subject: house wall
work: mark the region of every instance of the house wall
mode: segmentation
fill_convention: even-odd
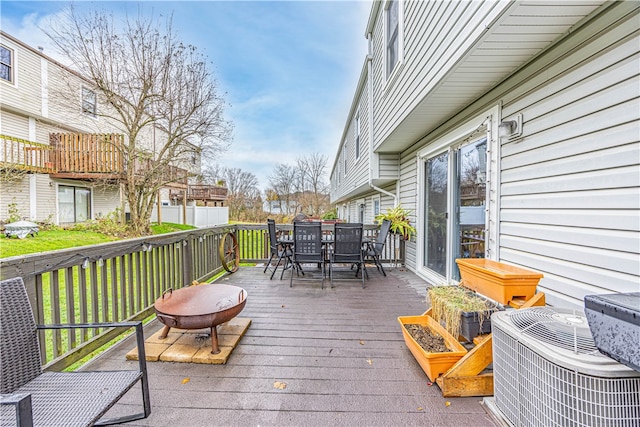
[[[622,2],[606,10],[587,25],[583,26],[462,112],[412,149],[402,153],[400,194],[403,207],[413,210],[416,206],[417,173],[416,150],[424,147],[462,118],[502,103],[502,116],[507,119],[523,114],[523,137],[511,141],[503,140],[500,148],[499,227],[499,239],[496,245],[499,260],[532,268],[545,274],[538,288],[546,293],[548,304],[562,306],[583,306],[584,294],[637,291],[639,281],[640,201],[639,196],[640,174],[638,122],[640,124],[638,72],[640,68],[637,5]],[[411,268],[416,269],[415,243],[407,243],[406,263]]]
[[[2,93],[2,99],[1,101],[3,108],[8,107],[27,115],[39,115],[41,111],[41,90],[42,84],[40,56],[34,52],[26,49],[21,45],[5,37],[0,37],[0,43],[1,43],[14,51],[14,85],[3,80],[0,80],[0,86]]]
[[[375,123],[376,145],[379,145],[421,100],[438,85],[444,76],[467,51],[470,45],[503,10],[509,6],[509,2],[489,1],[439,1],[423,2],[403,1],[399,4],[403,9],[403,26],[404,42],[401,61],[388,79],[386,79],[384,33],[384,10],[380,8],[374,31],[374,85],[376,118]]]
[[[3,134],[14,136],[18,138],[25,139],[29,139],[29,122],[28,117],[22,116],[18,114],[8,111],[3,112],[0,122],[0,133]],[[2,95],[4,96],[4,90]]]
[[[92,205],[93,206],[92,213],[93,217],[96,218],[105,217],[117,209],[121,207],[119,186],[115,185],[109,186],[94,186],[92,193],[93,198]]]
[[[514,263],[525,264],[545,274],[541,285],[551,301],[560,303],[574,299],[582,301],[585,294],[638,291],[639,278],[640,204],[638,189],[640,185],[638,123],[640,123],[638,74],[640,68],[638,14],[620,16],[625,8],[617,8],[605,14],[588,28],[584,28],[556,50],[562,54],[505,96],[502,112],[506,118],[523,113],[525,137],[519,141],[504,144],[501,148],[501,199],[500,258]]]
[[[483,92],[473,95],[462,109],[458,108],[434,128],[425,127],[423,136],[403,144],[407,148],[396,154],[383,144],[408,114],[414,112],[419,101],[428,97],[433,84],[447,80],[446,71],[453,68],[468,39],[477,38],[484,25],[508,6],[508,2],[404,2],[404,59],[388,81],[385,76],[383,3],[374,4],[370,26],[374,40],[371,78],[374,86],[375,147],[382,150],[373,154],[370,169],[390,178],[380,194],[381,212],[393,206],[395,200],[386,193],[398,194],[400,204],[411,212],[411,222],[418,226],[423,223],[420,204],[424,185],[420,180],[421,155],[487,112],[493,117],[481,131],[489,136],[491,182],[487,196],[490,239],[487,243],[487,252],[491,258],[537,270],[544,274],[539,289],[546,294],[548,303],[556,306],[583,307],[583,297],[588,294],[637,291],[640,280],[640,157],[639,110],[640,34],[637,24],[640,6],[637,2],[608,3],[561,36],[547,28],[536,37],[555,42],[541,52],[526,52],[528,62]],[[364,200],[368,219],[376,192],[359,185],[363,182],[341,182],[332,195],[356,219],[358,200]],[[501,120],[515,119],[519,114],[523,120],[523,135],[514,139],[498,138],[496,128]],[[405,262],[407,267],[421,274],[419,245],[423,245],[423,235],[406,244]],[[392,178],[394,173],[399,176],[397,190]],[[457,98],[463,86],[450,94]]]
[[[7,184],[2,183],[2,191],[0,191],[0,219],[6,220],[9,216],[9,211],[17,209],[17,212],[21,219],[30,219],[29,205],[30,207],[30,195],[29,190],[30,188],[29,177],[24,175],[21,179]],[[6,191],[5,189],[9,184],[11,187],[11,191]]]
[[[0,33],[0,42],[14,51],[14,84],[0,80],[0,134],[49,145],[49,133],[68,132],[99,133],[121,132],[121,126],[106,117],[94,117],[82,113],[82,86],[91,86],[84,78],[32,48],[16,40],[6,33]],[[39,175],[31,181],[21,182],[17,185],[2,184],[2,205],[0,209],[0,221],[8,218],[7,203],[16,203],[23,217],[41,221],[48,220],[53,213],[57,223],[56,186],[60,181],[50,179],[49,175]],[[105,215],[121,206],[118,187],[104,189],[91,182],[82,180],[65,180],[65,184],[80,187],[92,188],[92,216]],[[166,135],[150,126],[140,132],[138,148],[152,150],[166,142]],[[189,153],[181,162],[193,173],[200,173],[200,157],[194,164]],[[107,107],[98,97],[97,112],[104,114]]]

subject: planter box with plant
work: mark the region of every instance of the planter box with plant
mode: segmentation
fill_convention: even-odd
[[[455,260],[459,267],[461,278],[461,285],[477,292],[502,304],[507,304],[515,299],[520,299],[526,301],[530,299],[535,295],[538,282],[543,276],[542,274],[522,268],[484,258],[460,258]]]
[[[467,353],[467,350],[450,334],[437,322],[429,316],[424,314],[419,316],[406,316],[398,317],[398,320],[401,325],[404,339],[407,346],[424,371],[431,381],[435,381],[438,377],[447,371]],[[438,341],[440,337],[445,348],[424,348],[416,339],[409,329],[418,329],[418,332],[426,333],[428,338],[426,341],[432,342]],[[418,327],[411,327],[416,324]],[[428,335],[433,334],[435,337]]]
[[[380,225],[385,220],[389,220],[391,223],[390,228],[390,232],[400,236],[405,240],[410,240],[412,235],[416,233],[415,228],[410,223],[409,217],[410,211],[402,208],[400,204],[392,209],[388,209],[386,213],[382,213],[376,216],[375,219]]]
[[[428,289],[428,295],[431,302],[432,316],[435,320],[444,325],[445,329],[454,337],[462,336],[470,343],[477,335],[491,333],[491,324],[490,317],[493,312],[504,309],[503,307],[459,286],[437,286]]]

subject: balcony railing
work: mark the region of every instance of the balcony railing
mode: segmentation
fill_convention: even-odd
[[[57,178],[84,179],[88,180],[97,179],[105,179],[116,180],[121,179],[124,172],[124,163],[122,153],[124,136],[119,134],[51,133],[50,138],[50,145],[42,144],[5,135],[0,135],[0,167],[31,172],[47,173]],[[168,185],[180,188],[186,188],[188,181],[188,170],[170,165],[161,170],[162,178],[171,183]],[[136,159],[134,164],[135,171],[146,172],[151,167],[150,160]]]
[[[5,135],[0,135],[0,139],[2,142],[2,147],[0,147],[0,165],[4,168],[10,168],[14,169],[34,172],[51,173],[55,170],[52,160],[52,150],[50,146],[26,140]]]
[[[123,171],[123,160],[122,155],[123,135],[117,134],[52,133],[50,137],[50,145],[53,149],[52,154],[53,160],[57,174],[75,178],[104,177],[117,178]]]
[[[188,185],[186,196],[187,200],[200,200],[207,201],[214,200],[218,201],[227,199],[228,191],[226,187],[211,185]],[[182,199],[184,196],[184,190],[170,190],[170,199]]]
[[[239,244],[241,262],[266,262],[269,256],[269,241],[266,225],[238,225],[198,229],[162,235],[15,257],[0,260],[0,279],[21,276],[25,282],[37,324],[141,320],[153,315],[153,303],[168,288],[177,289],[191,284],[194,280],[205,281],[224,270],[218,256],[218,248],[226,232],[235,231]],[[110,330],[88,330],[75,334],[67,330],[40,332],[41,356],[45,368],[58,369],[65,368],[113,339],[115,334]],[[383,262],[401,262],[404,256],[402,241],[390,234],[383,256]],[[377,232],[378,226],[368,224],[365,228],[365,235],[372,236]],[[281,232],[290,232],[292,225],[277,225]],[[332,226],[326,225],[328,231]]]

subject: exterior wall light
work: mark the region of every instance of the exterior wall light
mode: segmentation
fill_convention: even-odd
[[[513,120],[506,120],[502,121],[498,127],[498,136],[502,138],[513,139],[518,137],[522,135],[522,114],[518,114]]]

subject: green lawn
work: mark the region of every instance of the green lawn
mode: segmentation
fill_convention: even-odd
[[[35,253],[103,243],[120,240],[119,238],[92,231],[62,230],[51,230],[49,231],[40,231],[36,237],[27,237],[23,239],[14,238],[8,238],[2,234],[0,237],[0,258],[4,258]],[[152,224],[152,234],[162,234],[191,229],[196,227],[180,224],[165,223],[161,224]]]

